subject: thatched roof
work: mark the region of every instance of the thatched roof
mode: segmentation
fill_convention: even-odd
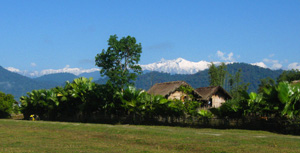
[[[201,95],[203,100],[208,100],[215,94],[219,91],[223,92],[227,97],[224,98],[228,98],[230,99],[232,98],[230,94],[223,88],[220,86],[212,86],[210,87],[201,87],[196,89],[197,92]]]
[[[158,83],[154,85],[147,91],[149,94],[158,95],[167,96],[169,95],[175,91],[181,86],[187,86],[192,87],[189,84],[184,81],[174,81],[170,82]],[[201,97],[201,95],[194,90],[194,93],[199,97]]]

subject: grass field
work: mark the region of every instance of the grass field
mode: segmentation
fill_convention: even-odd
[[[300,136],[283,135],[262,131],[236,130],[200,129],[162,126],[146,126],[124,125],[93,124],[77,123],[55,122],[35,121],[13,120],[6,120],[2,119],[0,122],[0,152],[300,152]]]

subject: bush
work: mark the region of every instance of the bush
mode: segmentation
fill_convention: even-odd
[[[13,106],[15,102],[14,98],[11,94],[7,94],[0,92],[0,118],[6,118],[10,117],[12,112],[13,112]]]

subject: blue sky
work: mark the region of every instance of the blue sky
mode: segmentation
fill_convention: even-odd
[[[187,60],[196,62],[201,60],[208,61],[230,61],[252,63],[262,62],[270,68],[275,69],[281,68],[283,69],[300,68],[300,60],[299,56],[300,48],[300,1],[265,0],[251,1],[222,0],[218,1],[184,0],[119,0],[94,0],[75,0],[30,0],[22,1],[0,0],[0,65],[4,67],[12,67],[24,71],[41,71],[47,69],[75,68],[86,69],[95,68],[94,61],[96,54],[107,48],[107,41],[110,35],[117,34],[120,38],[129,35],[135,37],[143,46],[140,64],[149,64],[163,59],[175,59],[181,57]]]

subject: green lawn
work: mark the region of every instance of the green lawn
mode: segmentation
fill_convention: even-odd
[[[124,125],[93,124],[77,123],[56,122],[34,121],[12,120],[6,120],[2,119],[0,122],[0,152],[245,152],[300,152],[300,136],[295,136],[278,134],[262,131],[238,130],[199,129],[161,126],[146,126]]]

